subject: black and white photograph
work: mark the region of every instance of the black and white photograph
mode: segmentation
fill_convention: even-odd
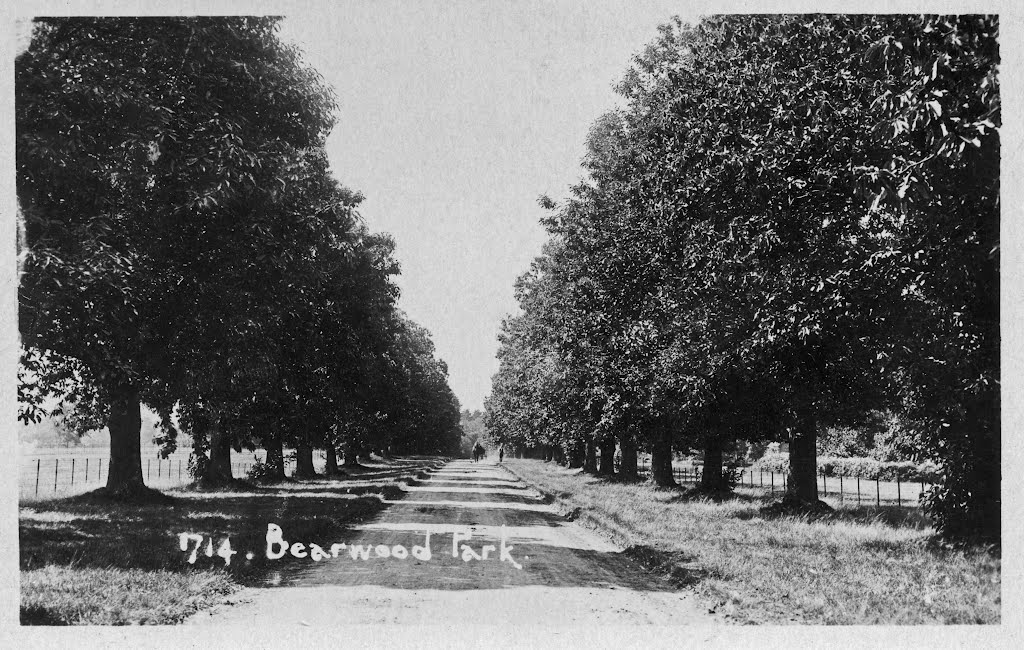
[[[23,639],[57,626],[88,626],[80,647],[122,647],[124,626],[171,626],[190,647],[301,647],[312,643],[366,647],[1005,647],[1018,612],[1004,606],[1003,543],[1021,532],[1003,493],[1003,466],[1016,479],[1011,431],[1021,425],[1018,400],[1002,401],[1003,374],[1021,370],[1015,329],[1024,313],[1013,287],[1022,252],[1007,191],[1020,192],[1019,98],[1013,97],[1014,141],[1003,123],[1004,76],[1023,25],[1003,4],[879,3],[862,7],[783,3],[342,0],[332,3],[54,3],[17,7],[9,24],[6,231],[4,458],[13,632]]]

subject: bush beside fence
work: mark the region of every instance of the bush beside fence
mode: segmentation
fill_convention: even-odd
[[[830,477],[843,477],[890,481],[922,481],[928,483],[938,483],[941,478],[941,469],[933,463],[927,462],[917,464],[909,461],[899,462],[886,462],[864,457],[836,457],[822,456],[817,458],[818,474]],[[789,454],[767,454],[751,466],[756,471],[774,472],[785,474],[789,472]]]

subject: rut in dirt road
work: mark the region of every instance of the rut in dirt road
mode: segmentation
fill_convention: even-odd
[[[563,519],[538,493],[495,464],[453,461],[405,488],[405,493],[374,520],[355,527],[349,540],[292,540],[282,531],[286,542],[317,543],[326,549],[333,543],[345,543],[336,556],[319,561],[289,561],[270,575],[268,588],[251,591],[252,602],[195,617],[192,622],[227,623],[257,622],[267,616],[276,621],[316,624],[398,622],[450,624],[466,623],[471,611],[476,623],[545,624],[605,623],[618,624],[662,624],[711,622],[686,592],[678,592],[623,555],[622,550],[591,531]]]

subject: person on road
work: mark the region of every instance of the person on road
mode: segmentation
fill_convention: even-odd
[[[499,464],[503,462],[504,450],[503,446],[502,445],[499,449]]]

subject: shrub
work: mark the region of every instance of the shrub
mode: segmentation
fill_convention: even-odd
[[[915,457],[918,452],[918,444],[912,431],[898,415],[892,414],[887,414],[883,421],[879,431],[875,436],[875,443],[871,455],[881,461],[897,461]]]
[[[767,453],[753,465],[754,468],[765,472],[789,473],[789,455],[781,453],[777,449]]]
[[[850,427],[828,427],[817,436],[817,453],[821,456],[856,457],[862,457],[867,456],[874,446],[874,434],[869,427],[854,428]]]
[[[275,480],[279,470],[275,463],[258,461],[247,471],[247,479],[254,481],[262,481]]]
[[[748,464],[754,463],[764,456],[768,451],[769,443],[763,442],[752,442],[747,445],[745,460]]]
[[[724,481],[730,490],[734,490],[741,482],[742,479],[743,467],[739,465],[731,465],[724,466],[722,472]]]

